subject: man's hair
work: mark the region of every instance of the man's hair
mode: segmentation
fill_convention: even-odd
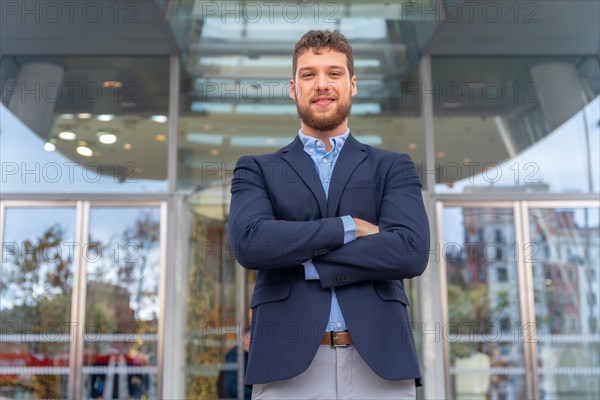
[[[331,50],[346,54],[347,64],[349,72],[351,78],[354,74],[354,60],[352,52],[352,48],[349,44],[346,37],[337,31],[325,30],[310,30],[302,36],[295,46],[293,58],[293,79],[295,79],[297,68],[297,60],[299,56],[310,49],[316,54],[320,54],[325,50]]]

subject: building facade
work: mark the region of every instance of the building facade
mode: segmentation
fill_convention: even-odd
[[[364,144],[410,154],[420,174],[433,237],[429,265],[424,275],[407,283],[412,323],[426,383],[419,398],[494,399],[596,399],[600,394],[600,283],[600,137],[600,3],[596,1],[411,1],[265,2],[178,0],[55,1],[1,1],[0,6],[0,147],[1,165],[0,236],[3,266],[0,272],[0,398],[243,398],[243,363],[224,359],[232,348],[242,361],[241,333],[250,320],[255,272],[241,269],[229,247],[227,229],[230,179],[239,156],[271,152],[292,141],[299,127],[295,105],[288,96],[293,44],[309,29],[337,29],[353,44],[358,89],[349,123],[353,135]],[[218,378],[225,370],[238,375],[238,393],[218,393]]]

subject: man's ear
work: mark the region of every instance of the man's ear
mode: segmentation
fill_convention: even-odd
[[[351,85],[352,89],[351,94],[353,96],[355,96],[357,93],[356,76],[353,76],[351,79]]]
[[[291,99],[295,101],[296,101],[296,88],[295,83],[293,79],[290,79],[290,83],[289,94]]]

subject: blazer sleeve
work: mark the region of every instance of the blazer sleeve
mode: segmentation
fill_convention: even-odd
[[[244,267],[250,269],[268,269],[296,267],[308,260],[342,246],[344,241],[344,229],[342,219],[338,217],[304,221],[296,221],[276,220],[264,174],[256,160],[249,156],[240,158],[235,169],[231,187],[231,204],[228,225],[231,246],[238,261]],[[302,207],[301,203],[290,207]]]
[[[325,288],[349,284],[355,282],[369,280],[408,279],[422,274],[426,267],[428,260],[430,241],[428,220],[422,198],[420,181],[413,163],[407,155],[398,155],[387,174],[380,208],[379,233],[363,237],[345,245],[330,253],[313,259],[314,264],[320,277],[321,286]]]

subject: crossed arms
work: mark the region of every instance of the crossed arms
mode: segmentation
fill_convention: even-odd
[[[229,229],[232,247],[239,263],[247,269],[273,269],[301,267],[304,262],[311,259],[317,269],[322,287],[332,287],[364,280],[412,278],[421,274],[426,267],[429,250],[429,226],[422,199],[420,182],[412,163],[407,156],[398,155],[387,173],[380,209],[379,227],[356,217],[357,239],[344,245],[344,229],[341,217],[330,217],[307,221],[289,221],[277,219],[268,193],[264,175],[255,159],[248,156],[240,158],[235,170],[231,190],[232,195],[229,219]],[[336,277],[341,275],[348,277],[342,284]]]

